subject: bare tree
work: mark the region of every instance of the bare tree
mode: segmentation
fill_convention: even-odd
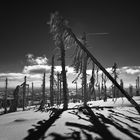
[[[49,24],[50,26],[50,31],[53,35],[55,41],[55,45],[59,48],[60,48],[61,54],[61,62],[62,72],[63,88],[63,100],[64,106],[63,104],[63,109],[66,110],[68,106],[67,91],[66,75],[65,64],[65,53],[64,38],[64,30],[65,30],[64,26],[68,26],[68,24],[66,20],[63,20],[65,19],[61,17],[57,11],[56,13],[52,14],[51,17]]]
[[[83,78],[82,76],[83,84],[83,88],[84,100],[84,104],[86,107],[88,98],[87,91],[87,72],[86,74],[87,66],[88,56],[87,55],[84,51],[83,53],[83,63],[82,67],[83,65],[82,70],[82,74]],[[82,39],[83,45],[86,47],[87,46],[86,41],[86,35],[84,32]]]
[[[67,46],[74,46],[79,48],[80,47],[82,51],[84,51],[91,60],[96,64],[111,81],[125,96],[136,109],[139,113],[140,115],[140,107],[129,95],[117,82],[106,70],[98,61],[79,40],[72,31],[70,27],[68,25],[66,21],[67,20],[63,20],[65,19],[61,17],[58,13],[54,13],[53,15],[52,13],[50,24],[51,28],[51,32],[55,33],[54,34],[54,37],[56,41],[57,39],[56,44],[57,44],[64,47],[64,45]]]
[[[45,90],[46,78],[46,74],[44,72],[43,76],[42,87],[42,100],[43,104],[42,102],[43,107],[44,107],[46,99],[45,98]]]
[[[31,98],[31,104],[34,105],[34,83],[32,81],[32,85]]]
[[[93,99],[96,100],[96,96],[95,87],[95,64],[93,62],[92,66],[93,64],[92,68],[93,66],[92,71],[92,76],[91,76],[89,85],[90,93],[91,97],[93,94]]]
[[[115,80],[116,81],[118,77],[118,74],[117,74],[117,64],[115,62],[114,65],[112,66],[112,73]],[[115,101],[117,99],[117,93],[116,92],[117,90],[116,86],[113,83],[112,88],[113,88],[113,93],[112,94],[114,95],[112,96],[112,100]],[[116,98],[116,99],[115,99]],[[115,99],[115,100],[114,100]]]
[[[52,65],[51,69],[50,82],[50,105],[53,106],[54,104],[54,56],[52,56]]]
[[[140,86],[139,81],[139,75],[136,80],[136,94],[138,97],[139,93]]]
[[[8,85],[8,79],[6,77],[5,84],[5,89],[4,102],[4,113],[7,113],[7,93],[8,89],[7,91]]]
[[[18,96],[20,87],[19,84],[15,89],[13,93],[14,100],[12,100],[11,105],[9,111],[9,112],[13,112],[17,111],[18,104],[18,100],[19,94]]]
[[[25,104],[26,100],[25,102],[26,98],[26,76],[24,77],[23,90],[23,99],[22,104],[23,112],[25,109]]]

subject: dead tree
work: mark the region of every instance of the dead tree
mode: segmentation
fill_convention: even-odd
[[[140,87],[139,80],[139,75],[136,80],[136,96],[139,96],[139,91]]]
[[[98,88],[98,92],[99,100],[101,99],[100,94],[101,90],[100,89],[100,83],[98,83],[97,88]]]
[[[120,85],[123,89],[124,88],[124,84],[122,79],[120,79]],[[118,95],[121,97],[123,97],[123,94],[120,94],[122,95]]]
[[[82,70],[82,74],[83,78],[82,76],[83,83],[83,87],[84,101],[84,105],[86,106],[88,98],[87,93],[87,75],[86,71],[87,69],[87,65],[88,57],[86,53],[84,51],[83,58],[83,63],[82,67],[83,65]],[[86,35],[84,32],[82,39],[83,44],[86,48],[87,45],[86,42]]]
[[[40,107],[39,105],[38,111],[43,111],[44,110],[45,100],[46,100],[45,97],[45,76],[46,76],[44,72],[43,76],[42,85],[42,97],[40,103]]]
[[[45,77],[46,79],[46,74],[44,73],[43,77],[42,90],[42,100],[43,104],[42,102],[43,107],[44,107],[46,99],[45,98],[45,86],[46,82]]]
[[[107,80],[107,78],[104,74],[103,78],[103,82],[104,90],[104,97],[103,98],[104,102],[107,101],[107,88],[106,84]]]
[[[61,104],[62,96],[60,95],[62,95],[61,91],[62,89],[61,85],[62,81],[62,78],[61,73],[57,72],[57,78],[58,82],[57,86],[58,94],[58,100],[59,104]]]
[[[133,86],[131,85],[129,85],[129,93],[132,98],[133,96]]]
[[[20,87],[19,84],[15,89],[13,93],[13,95],[14,99],[12,100],[11,105],[9,111],[10,112],[16,112],[17,111],[18,103],[18,98],[19,94],[18,96]]]
[[[31,105],[34,105],[34,83],[32,81],[32,85],[31,98]]]
[[[96,73],[96,82],[95,86],[97,87],[98,95],[99,101],[101,99],[100,94],[100,88],[99,75],[99,68],[97,66]]]
[[[58,71],[57,74],[57,105],[60,105],[60,75]]]
[[[136,109],[139,113],[140,115],[140,107],[129,95],[118,83],[106,70],[98,61],[88,50],[75,35],[72,31],[70,27],[68,25],[65,19],[60,16],[58,12],[57,12],[53,14],[52,13],[50,25],[53,26],[53,30],[55,30],[55,39],[58,38],[59,42],[58,44],[63,42],[63,45],[68,44],[70,46],[80,47],[82,51],[86,52],[87,56],[96,64],[111,81],[124,95]],[[60,32],[61,32],[61,35],[57,33]],[[59,39],[61,38],[62,40]]]
[[[62,73],[63,87],[63,99],[64,103],[63,101],[64,105],[63,109],[65,110],[68,108],[68,104],[67,91],[67,87],[66,76],[65,63],[65,51],[63,43],[61,46],[61,56],[62,60],[61,63],[62,69]]]
[[[65,44],[63,36],[64,29],[62,25],[67,26],[67,24],[66,20],[63,20],[63,18],[59,16],[58,15],[56,19],[52,13],[51,18],[49,23],[50,27],[50,31],[53,35],[55,42],[56,45],[59,49],[60,47],[61,57],[61,61],[62,73],[63,89],[63,109],[66,110],[68,106],[67,91],[66,75],[65,64],[65,49],[64,42]],[[56,14],[58,14],[57,12]]]
[[[51,69],[50,82],[50,105],[53,106],[54,104],[54,56],[52,56],[52,65]]]
[[[103,100],[104,90],[104,85],[103,78],[103,74],[102,72],[101,79],[102,77],[101,84],[101,97]]]
[[[23,90],[23,99],[22,104],[23,112],[25,110],[25,106],[26,98],[26,76],[24,77]]]
[[[89,88],[90,92],[90,96],[93,96],[93,100],[96,100],[96,96],[95,87],[95,71],[94,73],[95,69],[95,64],[93,62],[92,66],[93,64],[92,68],[93,66],[92,71],[92,75],[90,79]]]
[[[116,81],[118,77],[118,75],[116,70],[117,70],[117,64],[115,62],[114,65],[112,66],[112,74],[113,74],[114,79]],[[112,99],[114,101],[117,99],[117,93],[116,93],[117,89],[116,86],[113,83],[112,88],[113,88]],[[115,99],[116,98],[116,99]],[[114,100],[115,99],[115,100]]]
[[[77,79],[75,79],[71,82],[74,84],[75,84],[75,85],[76,97],[75,95],[76,101],[78,100],[77,96],[78,98],[77,94],[78,94],[77,81]]]
[[[4,113],[7,113],[7,93],[8,89],[7,91],[8,83],[8,79],[6,77],[5,84],[5,89],[4,102]]]

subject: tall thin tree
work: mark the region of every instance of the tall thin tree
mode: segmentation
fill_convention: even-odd
[[[34,83],[32,81],[32,85],[31,98],[31,105],[34,105]]]
[[[82,77],[83,83],[83,88],[84,100],[84,104],[86,107],[88,98],[87,93],[87,73],[86,72],[87,68],[87,64],[88,58],[86,53],[84,51],[83,64],[82,73],[83,79]],[[87,46],[86,41],[86,34],[84,33],[82,37],[82,41],[84,46]]]
[[[140,82],[139,77],[140,76],[137,76],[136,83],[136,95],[138,96],[139,95],[140,85],[139,80]]]
[[[54,54],[52,57],[52,65],[51,69],[50,82],[50,105],[53,106],[54,104]]]
[[[7,97],[8,85],[8,79],[6,77],[5,84],[5,89],[4,102],[4,113],[7,113]]]
[[[60,17],[58,12],[57,11],[56,13],[51,15],[51,18],[49,23],[50,27],[50,31],[53,35],[55,42],[56,45],[59,49],[60,47],[61,57],[61,61],[62,73],[63,89],[63,109],[66,110],[68,106],[67,91],[66,73],[65,66],[65,53],[64,38],[63,34],[64,30],[63,26],[68,26],[68,24],[66,20],[64,20],[61,16]]]
[[[24,77],[23,90],[23,99],[22,104],[23,112],[25,110],[25,106],[26,98],[26,76]]]
[[[44,107],[46,99],[45,98],[45,90],[46,78],[45,80],[46,76],[45,72],[44,71],[43,77],[42,90],[42,107]]]
[[[112,66],[112,73],[115,80],[115,82],[117,79],[118,78],[118,74],[117,74],[117,64],[115,62],[114,65]],[[112,99],[114,101],[117,99],[117,94],[116,91],[117,91],[116,86],[114,84],[112,86],[113,87],[113,93],[112,94],[114,95],[112,96],[113,98]],[[116,98],[116,99],[115,98]],[[114,100],[115,99],[115,100]]]

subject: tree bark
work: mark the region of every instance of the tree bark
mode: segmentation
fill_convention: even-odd
[[[6,77],[5,84],[5,89],[4,102],[4,113],[7,113],[7,89],[8,83],[8,79]]]
[[[54,56],[52,56],[52,65],[51,70],[50,83],[50,105],[53,106],[54,104],[54,88],[53,90],[54,86]]]
[[[62,73],[63,87],[63,102],[64,104],[63,109],[66,110],[67,110],[68,106],[67,92],[67,87],[66,76],[65,63],[65,51],[63,43],[62,44],[60,48],[61,50],[61,60],[62,58],[61,63],[62,69]]]
[[[22,104],[23,112],[25,110],[25,106],[26,94],[26,76],[24,77],[23,90],[23,100]]]

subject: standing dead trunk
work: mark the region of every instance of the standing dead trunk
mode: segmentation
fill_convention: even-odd
[[[83,77],[82,78],[83,82],[82,80],[83,85],[83,89],[84,101],[84,106],[88,105],[87,104],[88,97],[87,92],[87,72],[86,74],[87,67],[87,63],[88,57],[86,53],[84,51],[83,63],[82,72],[83,76],[82,74]],[[86,47],[87,46],[86,41],[86,34],[84,33],[82,37],[83,45]]]
[[[45,81],[46,83],[45,78],[46,74],[44,72],[43,78],[42,91],[42,104],[43,108],[45,104]]]
[[[24,77],[23,90],[23,99],[22,104],[23,112],[25,109],[25,104],[26,100],[25,102],[26,98],[26,76]]]
[[[65,63],[65,51],[63,43],[62,43],[60,48],[61,52],[61,59],[62,73],[63,87],[63,105],[64,103],[63,108],[65,110],[67,110],[68,106],[67,92],[67,87],[66,76]]]
[[[60,88],[59,90],[60,87],[60,83],[59,85],[60,81],[59,83],[60,79],[60,76],[58,71],[57,76],[57,105],[61,104],[60,103]]]
[[[14,91],[13,93],[14,101],[13,99],[10,107],[9,112],[16,112],[17,111],[18,103],[18,98],[19,90],[20,86],[18,85]]]
[[[31,105],[34,105],[34,83],[32,81],[32,85],[31,98]]]
[[[84,56],[83,65],[83,88],[84,100],[84,104],[86,107],[88,98],[87,95],[87,79],[86,74],[87,76],[86,72],[87,68],[87,56],[85,52]]]
[[[53,106],[54,104],[54,88],[53,90],[54,86],[54,56],[52,56],[52,65],[51,69],[50,82],[50,105]]]
[[[7,113],[7,89],[8,83],[8,79],[6,77],[5,84],[5,89],[4,102],[4,113]]]
[[[136,96],[139,96],[139,85],[140,87],[139,82],[139,75],[136,80]]]

